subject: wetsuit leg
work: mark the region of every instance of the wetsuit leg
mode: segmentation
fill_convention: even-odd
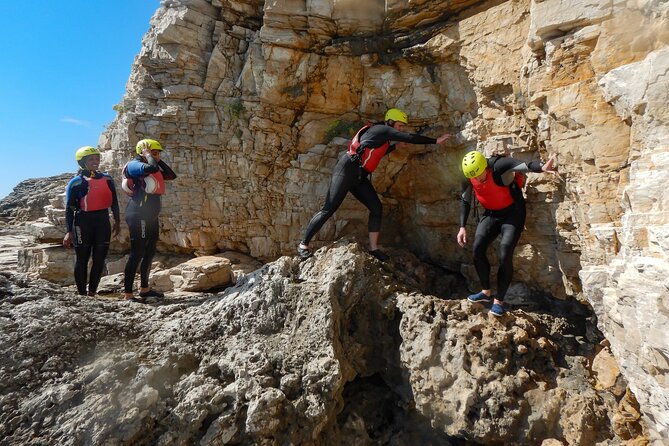
[[[501,229],[498,219],[486,214],[477,226],[473,247],[474,255],[474,264],[483,290],[490,290],[490,264],[487,255],[487,249],[499,234]]]
[[[124,293],[132,293],[133,289],[133,285],[137,269],[145,253],[146,237],[146,224],[137,211],[132,201],[131,201],[126,209],[126,223],[128,224],[130,237],[130,253],[124,269]]]
[[[344,154],[335,167],[334,171],[326,197],[325,203],[320,211],[315,214],[310,221],[307,227],[302,243],[308,245],[313,236],[321,229],[324,224],[334,213],[340,206],[351,188],[359,182],[361,167]]]
[[[86,246],[75,246],[75,252],[76,258],[74,270],[74,277],[78,292],[81,295],[87,295],[87,271],[92,247],[88,245]]]
[[[92,253],[92,264],[90,272],[88,291],[94,294],[96,293],[104,269],[105,261],[108,252],[111,235],[111,226],[107,210],[103,211],[96,218],[95,230],[93,238]]]
[[[144,253],[140,267],[140,286],[143,288],[149,288],[149,275],[152,262],[156,249],[157,243],[159,236],[159,222],[157,218],[154,220],[146,220],[146,239],[144,247]]]
[[[74,269],[74,277],[79,295],[87,295],[87,287],[88,265],[91,253],[92,236],[93,230],[89,216],[87,212],[79,211],[75,215],[74,219],[73,234],[73,242],[76,257]]]
[[[351,193],[362,203],[369,209],[368,232],[379,232],[381,227],[382,219],[382,204],[369,178],[365,177],[355,186],[351,189]]]
[[[500,263],[497,278],[497,299],[503,301],[505,295],[512,280],[513,274],[513,254],[524,226],[524,218],[521,219],[513,217],[505,220],[501,226],[501,238],[499,252]]]

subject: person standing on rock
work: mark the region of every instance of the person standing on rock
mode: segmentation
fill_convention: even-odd
[[[407,114],[397,108],[392,108],[387,111],[383,122],[366,125],[359,130],[349,145],[347,153],[341,157],[335,167],[323,208],[313,216],[308,225],[303,238],[297,249],[298,254],[303,260],[311,256],[308,246],[309,242],[340,206],[349,192],[369,209],[369,218],[368,223],[370,254],[382,261],[388,260],[389,256],[379,249],[378,243],[382,218],[382,204],[370,180],[370,175],[374,172],[383,156],[395,150],[395,145],[390,142],[402,142],[416,144],[441,144],[452,136],[445,134],[436,139],[422,135],[405,133],[403,131],[408,122]]]
[[[75,151],[75,159],[80,167],[76,176],[68,183],[66,191],[66,224],[67,232],[63,240],[63,246],[67,248],[74,246],[76,257],[74,271],[75,281],[79,295],[95,296],[102,275],[111,237],[119,233],[120,216],[119,207],[113,178],[106,173],[98,172],[101,157],[99,150],[91,146],[84,146]],[[111,208],[114,220],[113,229],[110,223],[109,216],[109,208]],[[88,275],[88,264],[92,253],[92,266]]]
[[[136,157],[124,166],[122,188],[131,198],[126,209],[125,218],[129,228],[130,238],[130,253],[124,271],[124,296],[126,300],[143,303],[147,297],[164,298],[164,294],[150,288],[149,283],[149,274],[159,235],[159,216],[161,209],[161,196],[165,191],[165,181],[173,180],[177,177],[174,172],[165,162],[160,159],[163,148],[158,141],[151,139],[143,139],[136,144]],[[135,298],[133,292],[133,285],[138,266],[140,270],[140,287],[139,298]]]
[[[490,311],[494,316],[500,316],[505,313],[503,301],[513,276],[513,253],[524,226],[526,214],[524,197],[521,189],[524,183],[524,174],[528,172],[544,172],[555,173],[555,158],[551,157],[544,165],[540,161],[522,162],[506,156],[496,156],[486,159],[481,152],[471,151],[465,155],[462,161],[462,168],[465,178],[462,184],[462,191],[460,213],[460,227],[457,237],[457,243],[463,248],[467,242],[466,224],[471,207],[472,190],[485,211],[476,229],[473,248],[475,266],[482,288],[481,292],[468,296],[470,302],[489,302],[492,295],[490,287],[490,264],[487,257],[487,250],[491,243],[501,234],[499,257],[500,264],[497,275],[497,293]]]

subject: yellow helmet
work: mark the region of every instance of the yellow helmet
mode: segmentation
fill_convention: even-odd
[[[406,113],[399,109],[395,108],[391,108],[386,112],[384,120],[386,121],[390,120],[403,123],[408,125],[408,117]]]
[[[160,151],[164,150],[161,144],[157,141],[153,139],[142,139],[137,143],[136,148],[136,152],[139,156],[143,151],[144,149],[155,150],[160,150]]]
[[[80,148],[75,152],[75,159],[81,168],[82,166],[85,170],[86,166],[84,158],[90,155],[100,155],[101,152],[96,148],[91,146],[84,146]]]
[[[481,152],[477,151],[470,151],[463,157],[462,162],[462,170],[466,178],[472,178],[476,177],[480,175],[484,172],[487,167],[487,160]]]
[[[82,160],[85,157],[89,155],[93,155],[95,154],[100,155],[101,152],[96,148],[91,146],[84,146],[80,148],[75,152],[75,160],[78,162]]]

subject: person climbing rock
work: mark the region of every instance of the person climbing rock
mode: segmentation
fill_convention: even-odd
[[[462,158],[462,168],[465,178],[462,184],[462,190],[460,212],[460,227],[457,237],[457,243],[463,248],[467,242],[466,224],[471,207],[472,189],[478,201],[485,210],[482,219],[478,222],[473,245],[474,263],[482,288],[480,292],[467,296],[470,302],[490,302],[492,294],[490,284],[490,264],[487,257],[487,248],[501,234],[499,253],[499,267],[497,277],[497,292],[490,311],[494,316],[500,316],[505,313],[503,301],[513,276],[513,253],[524,226],[526,214],[525,200],[521,189],[524,183],[524,174],[528,172],[544,172],[555,173],[555,158],[551,157],[544,165],[539,161],[524,162],[505,156],[496,156],[486,159],[480,151],[471,151]]]
[[[436,139],[421,135],[402,132],[408,123],[407,113],[392,107],[385,114],[384,121],[366,125],[359,130],[352,140],[345,155],[341,157],[335,167],[323,207],[311,219],[305,231],[304,237],[297,248],[298,255],[304,259],[312,255],[308,248],[311,240],[324,224],[340,206],[349,192],[369,209],[368,229],[369,233],[369,253],[381,261],[386,261],[390,257],[380,249],[378,244],[382,219],[382,204],[370,180],[370,175],[374,172],[383,156],[395,150],[395,145],[390,142],[402,142],[416,144],[441,144],[452,136],[445,134]]]
[[[136,157],[124,166],[122,188],[131,198],[126,208],[125,218],[129,228],[130,238],[130,254],[124,269],[124,295],[126,300],[143,303],[147,297],[163,298],[164,294],[150,288],[149,283],[149,274],[159,235],[159,216],[161,209],[161,197],[165,192],[165,181],[175,180],[176,175],[173,171],[161,158],[163,147],[158,141],[151,139],[143,139],[136,144]],[[135,298],[133,292],[133,285],[138,266],[140,270],[140,283],[139,298]]]
[[[84,146],[75,151],[75,159],[80,167],[75,177],[71,179],[66,188],[66,226],[67,232],[62,243],[67,248],[74,246],[75,256],[74,277],[79,295],[95,296],[102,275],[111,237],[118,235],[120,220],[119,206],[113,179],[110,175],[98,171],[101,157],[99,150],[91,146]],[[109,209],[112,210],[114,220],[113,229],[109,217]],[[92,263],[89,274],[88,265],[92,254]]]

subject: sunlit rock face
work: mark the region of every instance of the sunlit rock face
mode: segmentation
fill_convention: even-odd
[[[668,200],[664,185],[669,175],[667,132],[667,43],[669,39],[669,12],[665,1],[584,2],[579,0],[469,2],[235,1],[167,1],[156,13],[135,62],[118,117],[101,139],[105,163],[117,176],[139,138],[158,138],[167,148],[166,157],[179,175],[164,198],[162,244],[175,250],[203,254],[232,249],[266,260],[292,252],[312,214],[322,205],[332,168],[351,134],[364,122],[379,120],[389,106],[407,110],[413,130],[434,136],[450,130],[457,138],[442,146],[403,147],[383,161],[372,179],[384,203],[383,244],[406,247],[426,260],[460,271],[473,280],[470,253],[456,246],[460,156],[468,150],[505,151],[522,160],[558,154],[560,177],[530,175],[526,191],[530,210],[524,234],[517,249],[515,280],[560,298],[574,297],[591,304],[656,438],[669,436],[669,415],[667,312],[662,300],[667,294]],[[314,246],[366,231],[366,208],[348,199],[315,239]]]
[[[0,349],[2,353],[0,435],[8,445],[83,444],[319,445],[437,444],[536,445],[547,439],[573,445],[618,444],[641,433],[633,398],[622,398],[625,388],[618,380],[614,360],[597,344],[602,340],[584,306],[577,303],[544,299],[498,320],[481,305],[458,299],[447,301],[426,292],[434,287],[457,292],[456,279],[404,252],[394,252],[393,260],[382,265],[357,244],[342,243],[319,250],[312,259],[302,262],[296,257],[283,257],[239,279],[236,285],[216,294],[195,294],[139,304],[107,298],[84,298],[45,281],[27,280],[16,274],[0,272]],[[626,404],[624,412],[618,409],[617,400]]]

